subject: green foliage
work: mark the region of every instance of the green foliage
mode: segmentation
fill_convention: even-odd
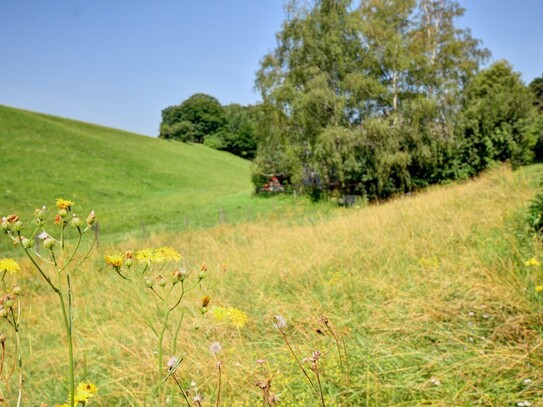
[[[301,192],[322,196],[330,190],[346,194],[361,194],[373,200],[462,176],[462,168],[459,164],[455,130],[463,100],[462,92],[488,54],[470,34],[468,30],[458,29],[453,22],[464,13],[456,1],[414,1],[395,0],[387,2],[372,0],[357,2],[343,0],[314,2],[310,7],[293,0],[287,8],[287,17],[278,36],[278,47],[263,58],[255,84],[261,91],[264,103],[259,108],[256,130],[258,148],[254,179],[260,180],[264,174],[279,174],[291,180]],[[524,160],[524,152],[517,149],[514,153]]]
[[[527,220],[529,225],[537,234],[541,235],[543,231],[543,194],[541,191],[532,201],[529,207],[528,212],[528,216]]]
[[[252,117],[252,108],[234,104],[223,106],[214,97],[203,94],[195,94],[184,101],[181,105],[168,107],[162,111],[162,121],[160,127],[160,138],[189,142],[202,143],[212,148],[227,151],[244,158],[252,159],[256,151],[256,144],[254,136],[254,121]]]
[[[529,88],[533,93],[535,97],[534,104],[537,108],[539,112],[543,112],[543,75],[540,77],[534,78],[530,84],[529,83]]]
[[[226,120],[223,108],[216,98],[203,94],[194,94],[178,106],[170,106],[162,111],[162,116],[161,131],[159,137],[164,138],[171,138],[183,141],[191,141],[199,143],[203,143],[206,136],[211,135],[220,130],[225,124]]]
[[[528,89],[522,82],[519,74],[513,71],[511,65],[504,61],[495,62],[491,67],[480,72],[466,89],[466,100],[463,113],[464,125],[461,151],[465,164],[470,166],[472,175],[487,168],[495,161],[504,161],[510,159],[514,166],[530,163],[533,158],[533,149],[540,133],[541,125],[536,109],[532,105],[532,95]]]
[[[534,105],[537,109],[540,114],[539,120],[543,120],[542,116],[543,116],[543,76],[536,78],[529,84],[529,88],[534,95]],[[535,150],[536,159],[539,161],[543,161],[543,125],[542,129],[539,135]]]

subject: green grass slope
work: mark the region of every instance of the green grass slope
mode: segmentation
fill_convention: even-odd
[[[30,216],[35,208],[45,204],[51,206],[59,196],[76,202],[75,212],[83,211],[82,216],[92,208],[97,212],[103,231],[107,233],[141,230],[142,224],[166,229],[218,219],[219,210],[229,215],[235,210],[242,212],[250,209],[251,199],[250,162],[203,146],[171,142],[66,119],[0,106],[0,170],[2,174],[0,189],[0,214],[4,216],[15,211],[24,216]]]

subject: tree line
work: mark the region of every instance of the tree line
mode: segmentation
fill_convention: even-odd
[[[529,163],[537,156],[543,156],[542,130],[543,78],[536,79],[527,88],[509,63],[501,60],[481,70],[491,54],[471,34],[469,29],[457,27],[456,21],[465,12],[455,0],[315,0],[311,2],[293,0],[286,7],[286,18],[277,37],[277,48],[262,58],[255,85],[261,91],[262,102],[254,106],[221,107],[214,98],[204,95],[194,95],[182,104],[164,109],[160,137],[200,142],[233,152],[235,143],[254,146],[249,158],[254,158],[254,182],[257,189],[273,176],[285,184],[316,199],[333,195],[360,195],[372,201],[415,190],[431,184],[470,177],[500,161],[509,161],[515,166]],[[209,108],[202,109],[204,120],[193,116],[194,105],[212,100]]]

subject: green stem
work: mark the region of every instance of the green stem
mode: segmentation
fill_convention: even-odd
[[[20,339],[18,329],[17,327],[15,330],[16,341],[17,353],[18,364],[17,362],[19,373],[19,381],[18,386],[19,386],[17,403],[17,407],[20,407],[22,402],[22,390],[23,386],[22,365],[22,358],[20,348]]]
[[[80,230],[79,233],[78,240],[76,246],[67,262],[64,265],[59,271],[59,273],[60,273],[65,270],[68,266],[73,260],[79,248],[82,239],[82,235]]]
[[[55,293],[60,294],[60,290],[52,283],[49,277],[45,274],[41,268],[30,254],[26,248],[24,250],[26,254],[40,273],[42,276],[54,291]]]
[[[75,391],[74,364],[73,355],[73,349],[72,326],[71,322],[69,319],[69,314],[71,316],[71,310],[67,313],[63,295],[60,289],[57,293],[59,297],[59,299],[61,306],[63,317],[65,327],[68,341],[69,360],[70,392],[70,407],[74,407]],[[60,272],[59,274],[59,281],[60,279]]]
[[[158,340],[158,375],[160,379],[162,377],[163,359],[163,342],[165,331],[166,331],[167,323],[169,317],[170,311],[167,311],[164,320],[163,324]],[[162,387],[160,384],[160,393],[162,393]]]
[[[140,282],[149,266],[149,264],[146,264],[141,274],[137,280],[136,283],[137,285]]]
[[[96,237],[95,237],[92,242],[89,248],[89,249],[82,260],[79,262],[75,268],[75,269],[79,269],[79,268],[88,258],[96,242]]]
[[[182,291],[180,296],[178,300],[175,305],[170,308],[169,311],[173,311],[180,303],[186,291],[185,292],[184,286],[184,282],[181,282],[181,287]]]

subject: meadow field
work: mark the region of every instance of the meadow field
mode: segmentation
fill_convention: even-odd
[[[85,217],[93,208],[105,234],[102,241],[72,274],[75,378],[96,384],[98,391],[87,405],[106,406],[196,406],[195,395],[202,397],[201,406],[248,406],[271,405],[263,396],[264,383],[283,406],[537,406],[543,396],[542,299],[537,287],[543,284],[541,242],[530,233],[525,221],[528,204],[538,190],[543,168],[538,164],[515,171],[504,165],[464,183],[442,186],[380,204],[348,209],[312,206],[301,198],[284,197],[258,198],[251,195],[249,162],[199,146],[150,139],[89,125],[2,107],[0,111],[4,180],[1,193],[1,217],[14,212],[27,221],[43,203],[53,210],[57,197],[74,200],[73,211]],[[16,258],[22,270],[10,277],[22,287],[20,337],[24,371],[23,406],[63,403],[67,398],[66,349],[58,300],[19,247],[13,247],[6,236],[2,256]],[[186,282],[191,288],[165,321],[158,294],[164,291],[121,278],[104,257],[168,246],[182,255],[181,261],[161,264],[155,273],[167,279],[178,270],[187,271]],[[15,347],[6,322],[2,328],[7,336],[2,388],[7,405],[16,405],[18,376],[13,373]],[[217,208],[241,208],[262,215],[232,217],[231,221],[205,223],[206,218],[217,218]],[[221,309],[235,309],[247,315],[247,322],[231,323],[217,316]],[[175,373],[177,383],[168,376],[168,362],[178,357]],[[184,227],[184,216],[202,220],[193,227]],[[68,228],[67,247],[75,246],[74,231]],[[319,352],[318,369],[310,369],[315,350]],[[145,236],[141,231],[141,221],[148,227]],[[46,258],[48,250],[35,248]],[[189,392],[186,401],[179,388]]]

